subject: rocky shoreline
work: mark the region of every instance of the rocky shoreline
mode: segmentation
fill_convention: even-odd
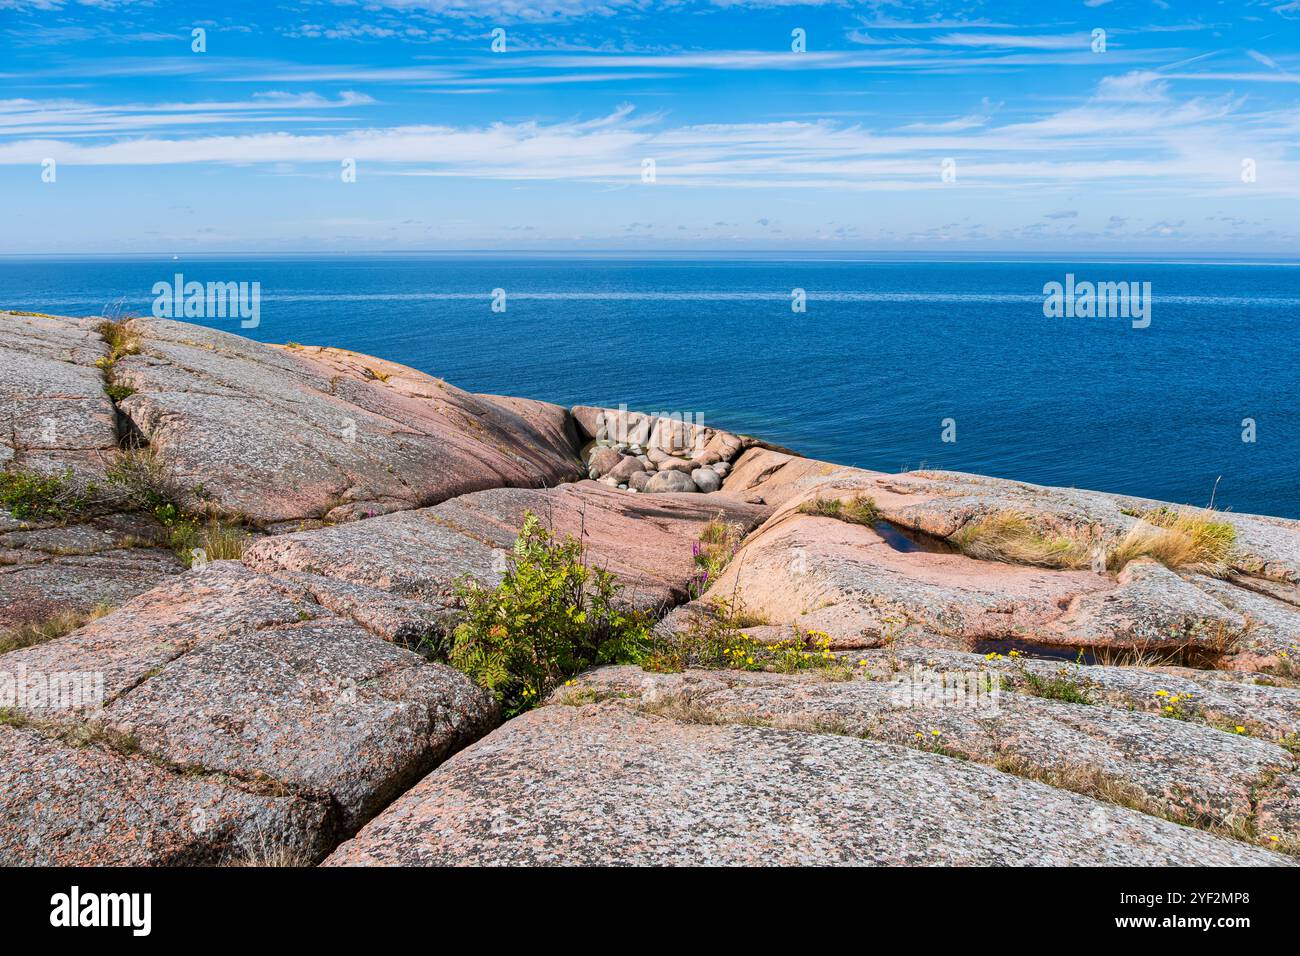
[[[1300,521],[1196,511],[1163,502],[946,472],[878,473],[812,460],[753,438],[671,416],[470,393],[393,362],[323,346],[271,346],[187,323],[0,313],[0,396],[10,411],[0,461],[0,864],[948,864],[1291,865],[1300,846]],[[745,609],[726,639],[759,655],[731,666],[601,666],[576,675],[539,706],[504,723],[495,697],[435,653],[456,618],[458,581],[495,587],[527,513],[581,542],[588,562],[615,575],[628,608],[654,617],[662,641],[686,640],[724,604]],[[959,675],[980,693],[998,687],[992,711],[911,693],[933,674]],[[803,657],[789,668],[762,665],[764,650]]]

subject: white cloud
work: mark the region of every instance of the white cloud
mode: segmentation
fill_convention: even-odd
[[[20,99],[0,100],[0,135],[71,135],[80,136],[121,134],[165,127],[189,127],[235,123],[308,122],[325,118],[329,110],[373,104],[376,100],[365,94],[345,90],[334,100],[311,92],[297,93],[271,91],[253,94],[248,100],[141,103],[104,106],[73,100],[42,100]]]
[[[982,127],[987,124],[989,117],[977,114],[970,114],[965,116],[946,121],[934,122],[918,122],[905,125],[900,129],[904,131],[947,132],[955,132]]]
[[[1095,99],[1106,102],[1146,103],[1163,102],[1168,99],[1168,84],[1159,74],[1148,71],[1132,71],[1122,75],[1105,77],[1099,85]]]
[[[951,46],[1008,48],[1050,50],[1089,50],[1090,36],[1087,32],[1072,35],[971,34],[967,33],[941,35],[928,41],[935,44]]]
[[[942,157],[958,156],[961,189],[1023,189],[1034,184],[1076,186],[1089,182],[1172,191],[1241,188],[1238,176],[1242,144],[1250,141],[1253,157],[1268,161],[1269,181],[1250,186],[1254,194],[1300,195],[1300,164],[1286,156],[1292,136],[1286,114],[1238,115],[1243,101],[1226,98],[1177,102],[1099,100],[1016,123],[876,131],[822,120],[666,126],[662,116],[636,114],[629,105],[587,121],[495,123],[484,126],[410,125],[305,134],[282,130],[231,135],[118,136],[109,142],[92,143],[46,133],[0,145],[0,164],[38,164],[48,156],[70,165],[179,165],[205,163],[297,168],[334,167],[346,157],[368,165],[372,174],[525,181],[578,181],[639,186],[642,159],[656,159],[658,188],[681,186],[745,189],[929,190],[942,188],[938,165]],[[24,101],[0,112],[0,124],[19,122],[33,110]],[[95,122],[94,112],[73,117],[81,125]],[[143,113],[111,121],[141,122]],[[254,102],[283,102],[280,95]]]

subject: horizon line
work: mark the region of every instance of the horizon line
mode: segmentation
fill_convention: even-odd
[[[1243,253],[1208,250],[1191,251],[1123,252],[1094,250],[1027,252],[1020,250],[963,251],[959,250],[908,250],[894,252],[876,249],[844,250],[792,249],[749,250],[681,249],[593,249],[581,248],[558,250],[518,249],[468,249],[290,250],[221,250],[178,253],[173,251],[95,252],[36,252],[18,253],[0,252],[0,260],[150,259],[162,259],[181,262],[187,259],[240,258],[340,258],[391,257],[470,258],[474,257],[527,258],[672,258],[691,257],[717,260],[783,257],[834,259],[880,258],[899,261],[982,261],[1031,261],[1065,261],[1100,258],[1115,261],[1156,262],[1187,262],[1211,258],[1245,265],[1253,261],[1270,263],[1300,263],[1300,253]]]

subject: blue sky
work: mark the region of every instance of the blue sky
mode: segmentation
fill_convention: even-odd
[[[301,0],[291,3],[0,0],[0,253],[443,250],[755,250],[1036,251],[1293,256],[1300,251],[1300,0],[843,3],[611,0]],[[194,28],[206,30],[206,52],[192,51]],[[806,34],[806,52],[792,51],[794,30]],[[505,31],[505,52],[490,49],[497,28]],[[1093,30],[1105,30],[1105,51],[1094,51]],[[355,162],[355,183],[340,175],[346,160]]]

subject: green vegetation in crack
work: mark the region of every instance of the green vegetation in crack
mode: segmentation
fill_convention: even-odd
[[[567,537],[561,538],[542,526],[537,516],[527,511],[501,582],[490,589],[467,577],[455,585],[459,609],[447,655],[448,662],[494,693],[507,718],[532,708],[569,677],[592,664],[636,662],[644,655],[651,621],[648,615],[622,606],[618,599],[620,586],[612,573],[589,565],[582,543]]]
[[[135,737],[99,720],[58,720],[29,716],[11,708],[0,708],[0,726],[31,730],[49,739],[55,739],[73,747],[97,747],[126,756],[138,754],[141,746]]]
[[[737,553],[744,535],[744,527],[738,523],[727,522],[720,512],[704,526],[697,541],[692,545],[692,554],[695,571],[688,585],[689,598],[694,600],[700,597],[716,580]]]
[[[208,495],[201,485],[192,488],[188,496],[168,472],[164,464],[151,447],[123,449],[107,471],[107,479],[131,505],[151,513],[162,527],[167,544],[188,567],[201,561],[239,559],[253,539],[240,522],[223,519],[214,514],[198,515],[185,509],[179,502],[190,496],[202,500]]]
[[[789,636],[772,642],[761,641],[745,633],[744,628],[767,624],[766,620],[746,610],[738,597],[730,600],[716,600],[690,608],[685,627],[657,629],[651,636],[644,653],[637,662],[646,670],[664,673],[679,672],[691,667],[723,668],[780,673],[820,670],[828,677],[850,679],[852,668],[830,651],[831,638],[823,632],[790,627]]]
[[[105,318],[97,325],[96,330],[109,348],[108,354],[97,360],[95,364],[102,372],[104,392],[114,404],[134,394],[135,389],[116,381],[116,366],[118,361],[125,356],[138,354],[142,347],[140,335],[131,328],[130,322],[134,316],[127,313],[116,318]]]
[[[22,469],[11,468],[0,472],[0,507],[19,520],[52,521],[65,521],[86,513],[95,503],[100,490],[94,482],[81,482],[69,468],[59,474],[43,474]]]
[[[1030,695],[1071,704],[1092,705],[1096,703],[1092,696],[1093,684],[1083,677],[1082,650],[1073,666],[1063,665],[1050,675],[1044,675],[1029,669],[1020,651],[1011,650],[1008,655],[1017,668],[1011,679],[1017,690]],[[1000,659],[1001,655],[988,655],[989,658],[996,657]]]

